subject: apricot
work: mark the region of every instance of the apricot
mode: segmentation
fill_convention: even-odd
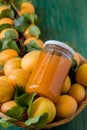
[[[33,4],[29,2],[22,2],[21,7],[21,11],[20,9],[19,14],[20,16],[24,14],[31,14],[35,12],[35,9]]]
[[[24,32],[25,39],[27,39],[33,37],[33,35],[29,33],[29,28],[28,26]],[[32,26],[31,24],[30,26]]]
[[[18,57],[18,54],[16,50],[12,49],[8,49],[1,51],[0,56],[0,65],[4,65],[6,62],[8,60],[14,57]]]
[[[62,89],[62,94],[67,94],[69,92],[71,85],[71,81],[69,76],[67,76],[63,84]]]
[[[78,68],[78,69],[76,73],[76,81],[82,85],[86,87],[87,87],[87,63],[83,64]]]
[[[69,116],[74,113],[77,109],[77,103],[75,99],[71,96],[67,95],[61,95],[58,100],[56,104],[56,106],[57,116],[61,118],[65,118]]]
[[[4,74],[3,68],[1,69],[0,70],[0,76],[3,76]],[[2,66],[3,66],[1,62],[0,64]]]
[[[4,113],[9,110],[13,107],[17,106],[16,102],[13,100],[9,100],[11,101],[8,101],[4,103],[1,105],[1,109],[0,109],[2,113]]]
[[[38,39],[35,37],[31,37],[29,38],[24,41],[24,45],[26,45],[30,43],[31,41],[35,42],[38,46],[42,48],[44,43],[43,42],[42,40]]]
[[[25,39],[32,38],[30,37],[34,37],[38,38],[38,36],[36,36],[36,34],[37,32],[39,36],[41,32],[40,31],[40,30],[36,25],[32,24],[28,27],[27,27],[25,31],[24,30],[24,35]]]
[[[0,79],[0,103],[3,103],[8,101],[12,99],[15,92],[15,89],[14,88],[8,81]]]
[[[8,18],[3,18],[1,19],[0,20],[0,25],[4,24],[8,24],[13,25],[14,21],[12,19]]]
[[[74,98],[76,98],[74,99],[78,102],[76,103],[79,103],[85,98],[86,94],[85,88],[81,85],[77,83],[76,83],[72,85],[70,89],[69,94],[70,95]]]
[[[0,15],[2,12],[3,11],[7,9],[10,9],[10,7],[5,5],[1,5],[3,6],[0,6]]]
[[[10,35],[11,39],[18,39],[19,35],[17,31],[15,29],[11,28],[5,28],[7,29],[3,29],[0,34],[0,39],[7,38],[9,38]],[[10,31],[10,34],[7,33]],[[13,34],[14,34],[14,35],[13,36]]]
[[[8,81],[8,79],[6,75],[2,75],[1,77],[0,75],[0,79],[4,81]]]
[[[5,75],[10,75],[8,74],[12,71],[11,70],[18,68],[21,68],[21,58],[19,57],[15,57],[10,59],[5,63],[4,67],[4,71]]]
[[[29,71],[31,73],[32,72],[39,57],[40,53],[40,51],[34,50],[36,51],[32,51],[28,53],[25,55],[24,56],[21,60],[21,65],[22,69],[26,70],[29,74]]]
[[[78,67],[79,66],[83,64],[87,63],[87,62],[86,58],[82,56],[82,55],[77,52],[76,51],[74,58],[77,62]]]
[[[15,69],[11,70],[11,71],[8,76],[8,79],[11,84],[15,87],[17,85],[20,87],[25,87],[29,79],[30,73],[22,69]]]
[[[39,115],[43,115],[44,113],[48,113],[48,123],[51,123],[54,119],[56,115],[56,109],[54,103],[49,99],[44,97],[40,97],[36,99],[35,99],[33,103],[32,103],[30,116],[31,118],[35,117]]]

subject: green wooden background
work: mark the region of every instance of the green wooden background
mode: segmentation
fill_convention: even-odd
[[[40,19],[40,28],[42,33],[42,37],[43,41],[50,40],[48,39],[53,39],[63,41],[67,41],[80,53],[85,57],[87,58],[87,0],[34,0],[34,4],[36,8],[36,11]],[[75,119],[70,122],[66,124],[52,129],[53,130],[58,130],[56,129],[63,130],[87,130],[87,106]],[[24,130],[26,129],[15,127],[11,127],[7,129],[0,127],[0,130]]]

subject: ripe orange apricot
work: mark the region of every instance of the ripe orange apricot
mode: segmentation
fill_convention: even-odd
[[[0,75],[0,79],[4,81],[8,81],[8,79],[6,75],[2,75],[1,77]]]
[[[5,63],[4,67],[4,71],[5,75],[10,75],[8,74],[12,71],[11,70],[18,68],[21,68],[21,58],[19,57],[14,57],[10,59]]]
[[[38,46],[42,48],[44,43],[43,42],[42,40],[38,39],[35,37],[29,37],[31,38],[27,38],[24,42],[24,45],[26,45],[30,43],[32,41],[34,41]]]
[[[35,12],[35,9],[33,4],[29,2],[22,2],[21,6],[21,10],[19,11],[19,15],[27,14],[31,14]]]
[[[13,33],[12,34],[15,34],[11,36],[11,40],[13,38],[14,39],[18,39],[19,35],[17,31],[15,29],[11,28],[5,28],[5,29],[1,31],[0,35],[0,39],[7,38],[8,38],[8,35],[7,34],[9,31]],[[11,34],[11,33],[9,34],[10,36]]]
[[[81,65],[80,66],[77,71],[76,74],[76,81],[82,85],[86,87],[87,87],[87,63]]]
[[[10,9],[10,7],[5,5],[1,5],[3,6],[0,6],[0,15],[2,11],[8,9]]]
[[[18,57],[18,54],[16,50],[12,49],[8,49],[1,51],[0,56],[0,65],[4,65],[6,62],[8,60],[14,57]]]
[[[14,88],[8,81],[0,79],[0,103],[3,103],[8,101],[12,99],[15,92],[15,89]]]
[[[36,99],[35,99],[33,103],[32,102],[31,111],[30,117],[32,117],[30,118],[35,117],[39,115],[43,115],[44,113],[48,113],[48,122],[46,123],[51,123],[55,117],[56,115],[56,109],[54,103],[49,99],[44,97],[40,97]]]
[[[17,85],[20,87],[25,87],[29,79],[30,73],[22,69],[13,69],[8,76],[8,79],[11,84],[15,87]]]
[[[21,60],[21,65],[22,69],[26,70],[29,74],[29,71],[31,73],[39,57],[40,53],[40,51],[35,50],[33,51],[32,51],[23,56],[23,58]]]
[[[14,21],[12,19],[8,18],[3,18],[1,19],[0,20],[0,25],[4,24],[8,24],[13,25]]]
[[[29,29],[28,27],[24,32],[25,39],[27,39],[33,37],[29,32],[28,28]]]
[[[39,32],[37,33],[40,34],[40,30],[36,25],[32,24],[28,27],[27,27],[25,31],[24,32],[25,39],[27,39],[32,37],[36,37],[36,35],[35,31]],[[33,30],[33,28],[34,28],[34,29]],[[32,30],[34,31],[31,31]]]
[[[69,92],[69,95],[73,97],[73,99],[74,97],[77,102],[78,103],[79,103],[85,98],[86,94],[85,88],[81,85],[78,83],[76,83],[72,85]]]
[[[67,76],[63,84],[62,89],[62,94],[67,94],[69,91],[71,87],[71,81],[69,76]]]
[[[9,100],[11,101],[8,101],[4,103],[1,105],[1,109],[0,109],[2,113],[4,113],[9,110],[13,107],[17,106],[16,102],[13,100]]]
[[[56,104],[56,108],[57,114],[58,117],[65,118],[69,116],[74,113],[77,109],[77,104],[76,100],[72,97],[68,95],[61,95],[58,100]]]

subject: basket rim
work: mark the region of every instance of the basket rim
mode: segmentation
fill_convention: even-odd
[[[65,124],[69,122],[73,119],[86,107],[87,103],[87,95],[84,100],[80,103],[77,110],[75,110],[77,111],[73,113],[73,114],[66,118],[62,119],[56,121],[46,125],[47,126],[41,127],[36,127],[32,129],[48,129],[59,126]],[[25,124],[23,124],[25,123],[18,120],[15,124],[16,126],[24,128],[31,128],[31,126],[29,126]],[[0,117],[5,120],[8,118],[10,118],[10,117],[6,115],[1,112],[0,113]]]

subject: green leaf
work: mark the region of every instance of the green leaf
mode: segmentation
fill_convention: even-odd
[[[25,124],[30,126],[30,125],[34,127],[37,127],[35,126],[40,127],[41,127],[45,126],[48,120],[48,113],[44,113],[43,115],[35,116],[37,117],[29,118],[29,119],[25,121]]]
[[[20,9],[22,1],[23,0],[17,0],[13,3],[17,9]]]
[[[35,23],[36,22],[38,18],[36,14],[34,13],[32,14],[24,14],[23,16],[31,23]]]
[[[30,34],[36,37],[37,38],[39,38],[40,33],[41,35],[40,29],[35,25],[31,25],[33,26],[30,26],[28,30],[29,34]]]
[[[0,126],[5,127],[3,128],[7,128],[11,126],[15,126],[13,125],[15,124],[10,121],[12,120],[8,120],[0,119]]]
[[[19,105],[25,107],[30,107],[35,95],[35,93],[30,94],[26,93],[22,87],[18,87],[17,85],[15,94],[14,99],[17,103]],[[30,111],[30,108],[29,109]]]
[[[4,18],[5,17],[10,18],[14,18],[14,14],[13,10],[9,9],[5,9],[7,10],[3,10],[0,15],[0,18]]]
[[[28,104],[28,108],[27,113],[29,118],[31,112],[31,108],[34,98],[36,94],[37,93],[33,93],[29,95],[29,99],[27,103]]]
[[[33,40],[32,40],[26,45],[25,45],[28,52],[35,50],[42,50],[42,48],[38,46],[38,44]]]
[[[9,110],[5,112],[6,115],[13,118],[18,119],[22,119],[24,110],[24,108],[19,106],[14,106],[16,107],[13,107]]]
[[[78,66],[76,60],[74,59],[73,58],[72,63],[71,69],[76,72],[78,70]]]
[[[11,28],[13,26],[9,24],[3,24],[1,25],[0,26],[0,31],[1,31],[6,28]]]
[[[23,15],[24,16],[21,16],[14,20],[14,26],[16,30],[20,32],[24,32],[25,30],[29,25],[30,24],[28,19]]]
[[[76,60],[73,59],[72,64],[70,69],[69,74],[72,84],[76,82],[75,78],[76,79],[75,77],[77,69],[78,71],[78,66]]]
[[[2,50],[2,41],[0,39],[0,53]]]
[[[19,55],[20,53],[20,51],[18,46],[16,42],[10,39],[5,39],[2,41],[2,45],[1,50],[8,49],[8,48],[15,49],[18,53]]]
[[[0,65],[0,71],[5,67]]]
[[[20,86],[16,85],[16,89],[15,96],[19,97],[20,96],[25,93],[25,91],[23,87],[18,87]]]
[[[27,27],[32,23],[36,23],[35,22],[37,19],[37,15],[35,14],[25,14],[21,16],[14,20],[14,23],[15,29],[19,31],[20,32],[24,32]]]
[[[18,97],[16,96],[14,99],[17,103],[18,104],[21,106],[26,107],[28,107],[29,94],[25,94],[27,93],[23,94],[22,95]]]
[[[14,32],[16,31],[11,30],[7,30],[4,34],[4,38],[11,39],[18,39],[18,33]]]
[[[42,127],[46,125],[48,121],[48,113],[43,113],[45,114],[41,115],[39,120],[34,126]]]

